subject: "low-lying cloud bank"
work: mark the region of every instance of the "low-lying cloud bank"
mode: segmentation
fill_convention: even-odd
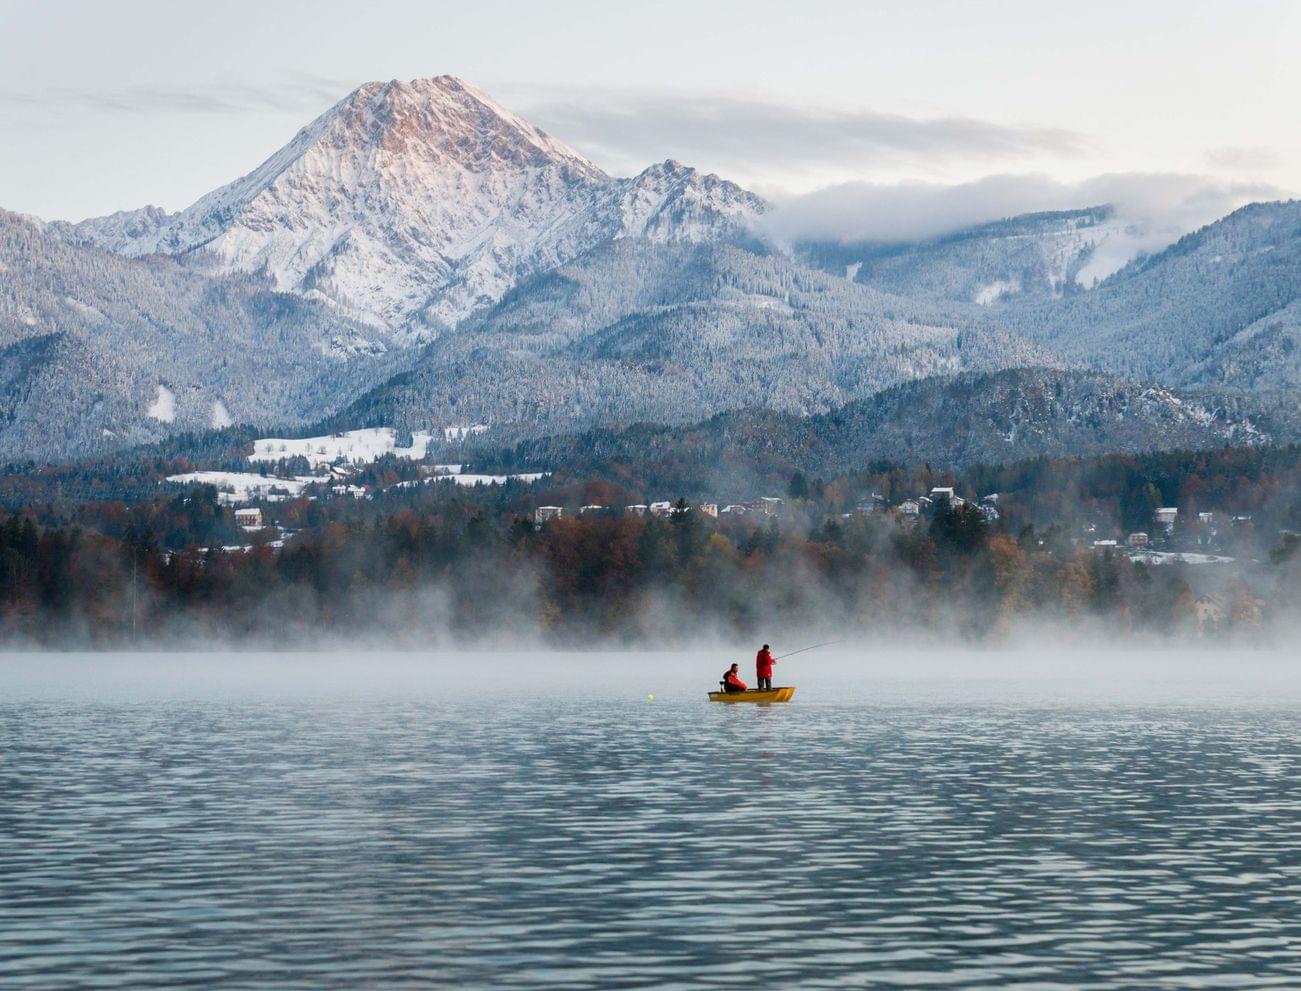
[[[783,246],[806,241],[911,243],[943,236],[972,226],[1022,214],[1109,205],[1113,207],[1115,232],[1101,247],[1090,268],[1091,277],[1103,277],[1140,253],[1161,250],[1184,234],[1217,220],[1248,202],[1284,198],[1288,194],[1274,186],[1256,182],[1229,182],[1192,174],[1146,173],[1112,173],[1068,183],[1042,174],[994,175],[962,184],[848,182],[780,201],[762,223],[765,233]]]

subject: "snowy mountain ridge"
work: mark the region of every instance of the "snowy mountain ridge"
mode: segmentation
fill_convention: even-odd
[[[172,216],[152,207],[60,227],[68,239],[128,255],[209,253],[223,272],[266,272],[277,288],[324,300],[378,328],[385,343],[408,344],[429,338],[498,300],[521,279],[561,264],[608,239],[634,235],[664,242],[710,240],[742,229],[765,208],[763,201],[732,183],[668,161],[632,179],[615,179],[571,149],[457,78],[441,75],[433,79],[366,83],[311,123],[256,169]]]
[[[1020,299],[1053,299],[1092,288],[1095,283],[1123,265],[1131,255],[1132,238],[1128,223],[1106,205],[1077,210],[1023,215],[981,224],[919,242],[877,243],[802,242],[795,245],[794,255],[807,263],[850,279],[903,295],[990,305]]]
[[[1111,262],[1128,232],[1109,206],[1009,217],[920,243],[798,243],[788,252],[764,240],[764,201],[733,183],[669,160],[617,179],[467,84],[444,75],[430,80],[365,84],[319,117],[255,170],[173,215],[152,206],[71,225],[0,213],[0,458],[52,459],[101,453],[234,423],[335,430],[375,424],[416,433],[441,423],[487,423],[521,438],[641,421],[678,425],[750,406],[811,418],[919,379],[996,374],[1019,368],[1090,369],[1131,381],[1235,395],[1246,405],[1226,409],[1227,433],[1213,435],[1174,413],[1180,399],[1095,389],[1081,417],[1049,418],[1052,436],[1113,412],[1140,420],[1133,443],[1254,442],[1255,408],[1294,398],[1301,367],[1301,202],[1249,206],[1090,286],[1097,265]],[[1004,402],[1038,390],[1039,379],[1010,376]],[[1295,437],[1291,421],[1260,436]]]

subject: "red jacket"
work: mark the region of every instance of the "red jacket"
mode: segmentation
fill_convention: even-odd
[[[774,659],[769,650],[762,649],[757,653],[756,660],[756,665],[757,677],[762,678],[771,678],[773,669]]]
[[[724,677],[725,682],[729,685],[743,691],[748,690],[748,686],[734,673],[729,670]]]

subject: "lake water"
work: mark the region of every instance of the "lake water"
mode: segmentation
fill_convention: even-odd
[[[10,658],[0,666],[0,985],[6,988],[550,988],[689,987],[1198,988],[1301,987],[1301,699],[1289,678],[1242,679],[1230,659],[1202,658],[1212,677],[1187,679],[1168,667],[1146,684],[1077,674],[1061,679],[958,670],[805,665],[794,704],[768,707],[709,705],[702,695],[717,671],[642,655],[579,658],[490,656],[408,664],[395,674],[356,660],[170,658]]]

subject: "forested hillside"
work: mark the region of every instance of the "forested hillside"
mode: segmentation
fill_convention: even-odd
[[[666,485],[695,496],[733,477],[760,478],[772,472],[802,471],[831,476],[880,460],[930,464],[938,470],[981,463],[1005,463],[1032,456],[1092,455],[1174,448],[1293,442],[1301,438],[1301,418],[1293,404],[1256,405],[1238,397],[1181,395],[1158,386],[1118,381],[1100,373],[1039,369],[1018,369],[995,373],[938,377],[898,386],[811,418],[755,408],[727,413],[690,426],[677,427],[649,424],[532,439],[486,458],[487,467],[517,466],[520,470],[542,466],[589,470],[613,464],[652,466]]]
[[[1048,299],[1085,290],[1090,284],[1087,271],[1096,247],[1118,231],[1110,207],[1098,207],[1084,210],[1025,215],[967,228],[948,235],[913,243],[848,242],[804,242],[794,245],[795,257],[824,270],[886,292],[928,300],[944,300],[987,304],[1014,299]]]
[[[1090,292],[1075,294],[1056,301],[1000,307],[991,315],[999,324],[1012,326],[1044,344],[1068,361],[1080,361],[1120,375],[1154,379],[1173,386],[1204,385],[1248,391],[1289,390],[1294,397],[1301,388],[1297,355],[1301,332],[1296,303],[1301,297],[1301,201],[1248,205],[1220,221],[1188,235],[1158,255],[1134,261]]]
[[[157,256],[136,260],[66,243],[31,220],[0,211],[0,460],[56,459],[121,448],[174,433],[240,422],[303,423],[329,413],[374,382],[391,375],[402,359],[365,349],[365,328],[340,316],[321,303],[271,290],[254,276],[215,278]]]
[[[1051,353],[997,327],[981,326],[959,305],[948,307],[891,296],[795,264],[785,257],[728,244],[668,245],[624,238],[595,249],[577,261],[519,287],[484,317],[429,346],[414,367],[340,413],[337,424],[386,423],[412,430],[427,422],[484,420],[530,433],[580,429],[594,424],[643,420],[677,424],[733,408],[762,405],[802,414],[822,412],[901,382],[932,375],[1055,363]]]

